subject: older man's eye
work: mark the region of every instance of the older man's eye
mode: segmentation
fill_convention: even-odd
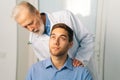
[[[32,25],[33,23],[33,21],[28,24],[28,25]]]
[[[27,26],[24,26],[24,28],[27,28]]]
[[[55,39],[55,36],[53,35],[50,36],[51,39]]]

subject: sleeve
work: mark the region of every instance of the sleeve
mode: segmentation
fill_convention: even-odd
[[[73,15],[70,11],[70,16],[72,17],[70,17],[72,25],[76,40],[77,40],[77,42],[79,45],[77,53],[75,53],[75,58],[83,62],[84,65],[88,65],[87,64],[94,52],[94,34],[90,33],[87,29],[88,28],[85,28],[82,24],[80,20],[77,16]]]

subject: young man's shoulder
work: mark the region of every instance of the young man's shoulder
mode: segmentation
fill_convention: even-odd
[[[75,70],[83,70],[83,71],[87,69],[88,68],[81,66],[77,66],[79,67],[74,67]]]
[[[89,70],[85,67],[77,67],[73,70],[75,70],[75,73],[77,73],[77,75],[81,77],[82,79],[89,80],[93,80],[92,75]],[[80,75],[81,75],[82,76],[80,76]]]
[[[45,60],[39,61],[33,64],[32,67],[35,69],[39,68],[37,67],[41,68],[39,67],[43,68],[44,68],[47,60],[46,58]]]
[[[88,69],[88,68],[80,66],[78,67],[74,67],[74,70],[78,72],[79,73],[86,74],[90,74],[89,70]]]

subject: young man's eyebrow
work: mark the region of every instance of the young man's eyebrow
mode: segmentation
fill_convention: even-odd
[[[67,37],[67,36],[63,34],[59,35],[62,36]],[[55,33],[51,33],[50,36],[53,35],[55,35]]]
[[[66,35],[62,34],[63,35],[59,35],[61,36],[68,37]]]

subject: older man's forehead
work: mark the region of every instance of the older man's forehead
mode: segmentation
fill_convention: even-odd
[[[31,21],[33,18],[31,14],[25,11],[22,11],[18,16],[16,19],[17,22],[19,22],[17,23],[21,25],[26,23],[27,21],[27,23],[31,22]]]

